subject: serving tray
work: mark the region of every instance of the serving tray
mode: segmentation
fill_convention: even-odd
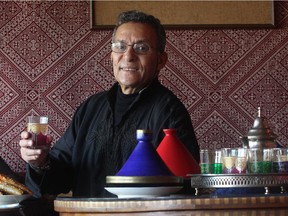
[[[281,193],[285,193],[285,189],[288,185],[288,174],[280,174],[272,173],[270,174],[190,174],[191,180],[191,187],[196,189],[201,188],[233,188],[256,187],[265,187],[265,194],[269,194],[269,187],[281,187]]]

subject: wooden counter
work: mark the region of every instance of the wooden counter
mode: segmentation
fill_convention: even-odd
[[[145,215],[171,215],[175,216],[194,215],[206,215],[204,216],[217,215],[219,216],[224,215],[234,216],[251,215],[284,216],[288,215],[288,195],[271,195],[269,196],[261,195],[259,196],[225,197],[199,197],[195,196],[175,197],[148,198],[138,199],[118,199],[112,198],[108,199],[92,198],[57,198],[54,202],[54,209],[61,216],[90,216],[95,215],[108,216],[115,215],[119,216],[130,215],[136,216]]]

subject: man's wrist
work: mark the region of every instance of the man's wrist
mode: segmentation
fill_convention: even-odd
[[[29,166],[35,171],[40,174],[44,172],[45,171],[49,170],[50,168],[50,161],[49,159],[45,161],[42,165],[38,166],[34,165],[29,163]]]

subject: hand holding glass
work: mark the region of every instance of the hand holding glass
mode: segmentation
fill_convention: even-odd
[[[43,145],[47,144],[46,143],[46,141],[48,129],[48,117],[46,116],[28,116],[27,131],[32,134],[32,138],[35,147]]]

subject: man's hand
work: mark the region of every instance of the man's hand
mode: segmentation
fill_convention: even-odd
[[[32,139],[32,134],[26,131],[21,132],[21,139],[19,142],[21,154],[22,159],[28,163],[35,167],[41,167],[46,162],[48,158],[47,158],[49,151],[51,147],[52,137],[48,134],[46,140],[46,145],[41,145],[36,147]]]

